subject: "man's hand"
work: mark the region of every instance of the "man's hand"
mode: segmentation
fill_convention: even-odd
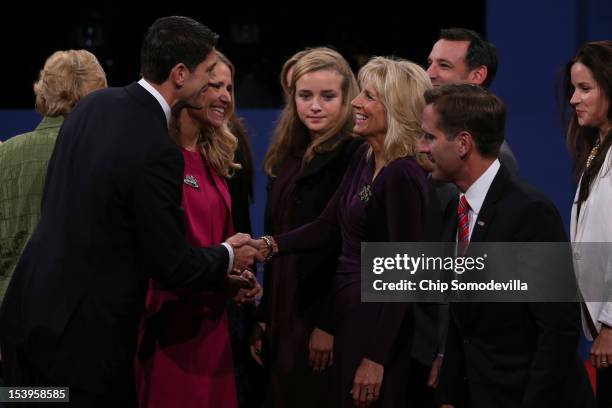
[[[234,297],[240,290],[252,290],[253,286],[253,282],[246,277],[239,273],[233,271],[226,276],[226,290],[230,297]]]
[[[612,366],[612,328],[602,323],[602,327],[598,335],[594,341],[591,350],[591,363],[596,368],[608,368]]]
[[[442,354],[438,354],[434,360],[429,374],[428,382],[427,385],[435,389],[436,388],[437,388],[439,381],[439,373],[443,358]]]
[[[377,363],[366,358],[363,358],[355,374],[353,386],[351,392],[355,406],[362,408],[369,407],[374,401],[378,400],[384,373],[384,367]]]
[[[264,291],[256,279],[255,275],[249,270],[246,270],[241,273],[242,277],[247,279],[251,284],[251,288],[242,288],[237,291],[232,297],[233,301],[238,305],[249,303],[253,303],[256,299]]]
[[[252,239],[250,234],[238,233],[224,241],[228,244],[231,245],[234,251],[234,263],[232,266],[233,270],[243,271],[255,263],[255,261],[263,262],[265,258],[260,252],[256,246],[257,241]]]
[[[226,242],[234,248],[237,248],[248,244],[254,241],[250,235],[245,233],[236,233],[236,234],[226,239],[225,243]]]
[[[250,340],[250,351],[251,355],[256,362],[261,366],[263,366],[263,362],[261,357],[262,351],[263,338],[266,330],[266,323],[258,322],[253,329]]]
[[[319,372],[324,370],[333,364],[333,346],[334,336],[318,328],[314,328],[310,336],[309,343],[309,364],[314,372]]]
[[[265,258],[258,250],[246,244],[240,247],[234,247],[234,263],[232,269],[241,271],[246,269],[252,265],[257,261],[262,262]]]

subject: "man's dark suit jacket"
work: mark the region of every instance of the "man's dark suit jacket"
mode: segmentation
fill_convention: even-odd
[[[446,335],[448,322],[447,320],[448,308],[446,304],[430,303],[416,303],[413,308],[415,315],[415,331],[411,353],[411,356],[425,366],[431,366],[437,352],[444,352],[444,340]],[[441,241],[443,213],[448,204],[459,195],[459,191],[453,183],[437,181],[430,178],[429,203],[424,228],[424,240],[428,242],[436,242]],[[518,175],[518,164],[514,154],[505,140],[500,147],[499,157],[500,163],[506,167],[512,175]]]
[[[149,277],[168,287],[212,288],[223,284],[229,260],[228,251],[221,246],[202,249],[189,248],[184,239],[184,221],[181,202],[184,165],[182,156],[174,141],[168,135],[166,119],[159,102],[136,82],[124,88],[111,88],[95,92],[80,102],[66,120],[60,132],[49,166],[43,199],[41,220],[22,256],[0,311],[0,337],[2,348],[19,350],[38,374],[57,385],[69,386],[87,392],[111,395],[127,395],[134,392],[133,365],[137,329]]]
[[[467,388],[467,398],[472,408],[539,407],[593,407],[593,395],[583,366],[577,352],[580,327],[579,303],[451,303],[449,329],[440,381],[442,402],[461,406]],[[562,221],[553,204],[542,194],[531,187],[512,178],[502,164],[488,191],[471,236],[471,242],[560,242],[567,241]],[[445,216],[444,241],[455,242],[457,224],[457,198],[448,206]],[[571,266],[571,251],[567,259]]]

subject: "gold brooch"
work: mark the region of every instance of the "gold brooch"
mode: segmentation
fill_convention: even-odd
[[[592,163],[593,159],[597,156],[600,145],[600,141],[598,138],[597,142],[592,149],[587,159],[586,164],[586,169],[589,169]]]
[[[371,187],[371,185],[370,184],[366,184],[359,193],[359,197],[361,201],[366,202],[368,202],[372,194]]]

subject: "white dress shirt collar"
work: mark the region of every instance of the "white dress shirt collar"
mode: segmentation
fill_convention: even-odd
[[[166,117],[167,124],[169,126],[171,115],[171,107],[162,95],[148,82],[143,78],[137,82],[146,90],[153,96],[154,96],[161,106]]]
[[[464,194],[470,207],[470,210],[468,215],[469,225],[469,234],[470,238],[479,213],[481,209],[489,189],[500,167],[500,163],[497,158],[489,167],[468,189],[465,193],[460,194],[460,199]]]

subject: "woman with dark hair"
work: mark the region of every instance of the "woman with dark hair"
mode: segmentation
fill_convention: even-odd
[[[597,398],[600,407],[612,407],[612,319],[612,299],[609,280],[612,276],[612,255],[609,249],[612,238],[612,165],[612,110],[610,106],[612,95],[612,40],[586,43],[578,51],[575,57],[566,65],[564,85],[566,99],[573,108],[567,134],[567,143],[574,160],[574,170],[579,183],[571,213],[571,237],[576,247],[575,268],[583,298],[583,327],[588,338],[593,340],[591,351],[591,362],[597,370]],[[591,244],[595,242],[608,244],[603,246]]]

